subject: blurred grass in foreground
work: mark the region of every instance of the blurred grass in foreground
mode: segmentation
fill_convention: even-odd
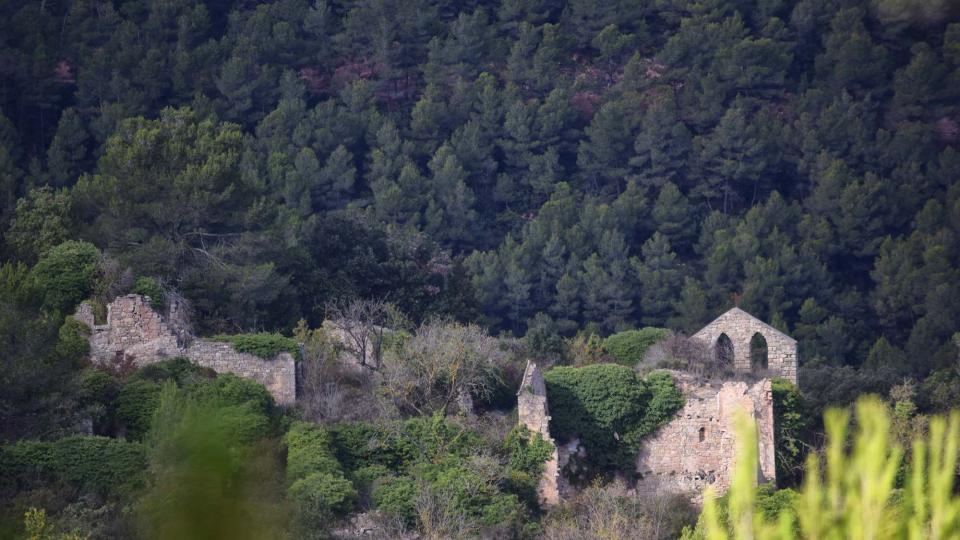
[[[890,437],[890,414],[880,399],[868,397],[857,402],[851,440],[847,440],[851,422],[849,411],[836,409],[826,412],[827,444],[823,456],[812,454],[808,457],[803,487],[793,503],[772,513],[759,508],[757,498],[757,439],[755,423],[743,416],[738,421],[737,453],[738,459],[726,509],[721,506],[711,489],[705,496],[705,505],[696,529],[684,530],[683,538],[712,540],[787,539],[831,540],[836,539],[926,539],[935,540],[960,538],[960,499],[954,490],[960,434],[960,413],[955,412],[948,418],[932,418],[927,436],[913,441],[907,477],[902,487],[896,485],[897,472],[905,453]]]

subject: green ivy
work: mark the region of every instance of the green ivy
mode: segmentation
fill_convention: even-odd
[[[507,436],[503,443],[504,450],[509,457],[508,465],[509,469],[521,471],[533,476],[540,475],[543,465],[552,455],[554,448],[550,443],[543,439],[542,434],[532,432],[524,426],[516,426]]]
[[[23,440],[0,448],[0,484],[21,489],[53,483],[65,483],[83,492],[109,497],[124,497],[143,486],[147,464],[145,448],[142,444],[104,437],[74,436],[53,441]]]
[[[562,442],[578,437],[587,448],[588,463],[602,472],[627,468],[631,465],[643,437],[651,433],[671,418],[684,402],[682,394],[669,375],[661,373],[652,374],[645,380],[637,376],[632,369],[616,364],[595,364],[579,368],[556,367],[546,372],[545,377],[552,415],[550,424],[551,434]]]
[[[774,425],[774,436],[776,451],[776,469],[778,482],[782,485],[794,482],[798,479],[798,471],[802,469],[804,456],[804,449],[801,438],[803,433],[808,427],[808,417],[803,397],[797,386],[782,378],[774,378],[772,382],[772,395],[775,420]]]
[[[272,359],[282,352],[287,352],[295,357],[299,357],[299,346],[295,340],[277,333],[261,333],[227,335],[217,335],[210,338],[210,340],[230,343],[238,352],[247,353],[265,359]]]
[[[668,336],[669,331],[665,329],[652,327],[646,327],[639,330],[632,330],[616,333],[609,336],[604,340],[603,345],[606,352],[615,358],[618,363],[628,366],[633,366],[643,358],[650,346],[664,339]]]

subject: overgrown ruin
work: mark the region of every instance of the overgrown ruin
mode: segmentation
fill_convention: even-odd
[[[185,309],[177,301],[172,301],[163,316],[151,306],[149,297],[131,294],[116,298],[108,305],[105,324],[97,324],[92,307],[87,303],[81,304],[74,317],[90,327],[90,358],[95,365],[106,367],[128,363],[138,367],[178,357],[185,357],[201,367],[207,367],[218,373],[230,373],[251,379],[264,385],[279,405],[293,405],[296,398],[296,361],[290,353],[282,352],[269,359],[237,351],[231,344],[201,339],[193,335]]]
[[[731,483],[736,457],[735,420],[741,411],[757,425],[759,467],[757,474],[760,482],[774,482],[776,478],[773,404],[771,377],[781,377],[797,383],[797,354],[796,341],[738,308],[732,308],[691,337],[708,346],[713,354],[722,355],[723,340],[727,340],[732,349],[730,360],[735,374],[753,376],[714,381],[679,371],[670,372],[685,397],[685,404],[670,421],[644,440],[635,460],[636,492],[645,494],[686,493],[695,502],[701,503],[704,489],[710,485],[719,493],[724,493]],[[558,504],[571,489],[563,474],[564,467],[577,442],[561,446],[550,436],[548,399],[544,378],[537,363],[528,362],[518,396],[518,421],[554,445],[554,453],[546,464],[537,490],[542,504]],[[751,357],[751,343],[757,333],[766,340],[768,364],[759,369]]]

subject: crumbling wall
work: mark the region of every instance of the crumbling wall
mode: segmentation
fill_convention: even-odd
[[[219,373],[230,373],[257,381],[265,386],[279,405],[293,405],[296,395],[295,359],[288,352],[282,352],[272,359],[263,359],[250,354],[238,352],[228,343],[212,342],[195,338],[190,331],[183,307],[177,304],[171,306],[168,316],[164,317],[150,306],[150,298],[139,295],[128,295],[117,298],[107,306],[107,324],[96,325],[92,308],[84,302],[78,309],[74,317],[91,327],[90,356],[94,365],[107,366],[120,362],[130,362],[137,367],[177,357],[185,357],[203,367],[208,367]]]
[[[283,351],[273,358],[267,359],[236,351],[231,344],[227,343],[193,339],[183,355],[200,366],[209,368],[219,373],[229,373],[254,380],[264,385],[279,405],[293,405],[296,399],[296,390],[295,383],[296,375],[295,361],[292,355]]]
[[[710,485],[720,494],[729,488],[735,464],[735,411],[743,411],[757,423],[759,464],[758,477],[761,481],[775,481],[775,461],[773,404],[770,379],[763,379],[757,382],[731,381],[703,383],[686,374],[672,373],[686,398],[686,403],[673,419],[644,441],[636,461],[636,470],[640,478],[637,483],[637,493],[687,492],[695,494],[694,501],[701,502],[703,489]]]
[[[544,465],[544,469],[538,485],[538,498],[542,505],[555,505],[561,501],[560,468],[558,450],[555,442],[550,435],[549,426],[550,417],[547,402],[546,385],[540,369],[535,362],[528,360],[518,394],[518,415],[520,424],[525,426],[532,432],[538,433],[553,446],[553,451],[551,456]]]

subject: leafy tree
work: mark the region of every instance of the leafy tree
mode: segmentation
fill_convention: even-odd
[[[80,241],[67,241],[52,248],[41,258],[31,271],[32,286],[39,294],[43,306],[49,309],[64,312],[70,311],[93,291],[100,254],[96,247],[89,243]]]

